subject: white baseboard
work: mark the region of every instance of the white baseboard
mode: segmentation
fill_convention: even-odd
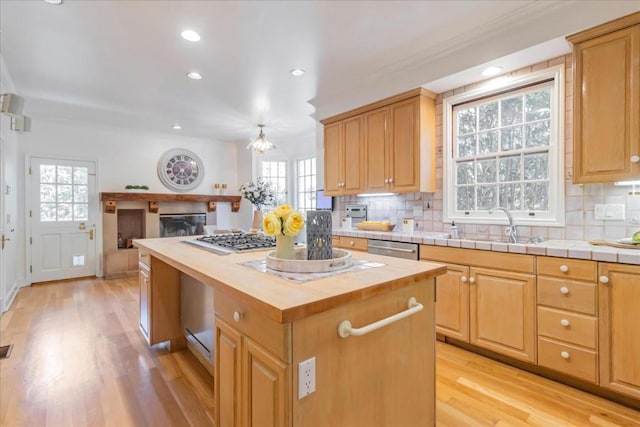
[[[22,277],[21,279],[16,280],[6,296],[6,301],[0,301],[0,306],[2,314],[9,309],[14,300],[18,290],[22,287],[27,285],[26,281]]]

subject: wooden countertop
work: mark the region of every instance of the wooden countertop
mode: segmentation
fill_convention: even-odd
[[[240,265],[244,262],[264,258],[266,251],[223,255],[218,255],[180,242],[189,238],[179,237],[175,238],[142,239],[134,241],[134,246],[139,247],[142,253],[148,253],[181,271],[216,289],[242,301],[253,308],[259,310],[277,322],[287,323],[349,303],[369,298],[426,279],[446,273],[446,265],[431,262],[406,260],[354,251],[353,258],[383,263],[385,267],[373,268],[355,272],[340,274],[329,278],[310,281],[302,284],[298,284]]]

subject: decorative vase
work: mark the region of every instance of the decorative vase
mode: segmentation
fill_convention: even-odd
[[[252,229],[254,230],[258,230],[262,229],[262,225],[263,219],[262,213],[260,210],[256,210],[253,212],[253,216]]]
[[[282,235],[276,235],[276,249],[275,254],[276,258],[285,259],[295,259],[294,240],[294,236]]]

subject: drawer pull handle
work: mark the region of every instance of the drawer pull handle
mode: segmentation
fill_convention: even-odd
[[[236,311],[234,311],[233,316],[234,321],[236,322],[240,322],[240,321],[243,317],[243,313]]]
[[[632,163],[636,163],[640,162],[640,156],[636,155],[632,155],[630,159]]]
[[[562,265],[559,267],[560,271],[565,273],[569,271],[569,267],[566,265]]]
[[[560,292],[565,295],[567,295],[569,293],[569,289],[568,288],[563,286],[563,287],[560,288]]]
[[[561,319],[560,323],[561,323],[562,326],[567,327],[571,324],[570,323],[569,320],[565,319]]]
[[[355,244],[355,242],[353,241],[351,241],[349,242],[350,246],[354,246]]]
[[[417,302],[415,298],[411,296],[407,303],[407,309],[401,312],[367,325],[360,328],[353,328],[349,320],[345,320],[340,323],[338,327],[338,335],[343,338],[346,338],[352,335],[357,336],[365,335],[378,329],[393,323],[423,310],[423,305]]]
[[[466,283],[467,281],[467,277],[465,276],[461,276],[461,281],[462,283]]]
[[[568,352],[564,351],[562,351],[560,355],[561,355],[561,357],[565,359],[569,359],[570,358],[570,354]]]
[[[603,275],[604,276],[600,276],[599,281],[604,284],[607,284],[609,282],[609,278],[608,277]]]

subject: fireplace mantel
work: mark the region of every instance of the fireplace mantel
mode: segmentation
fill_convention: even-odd
[[[101,192],[100,199],[104,204],[104,213],[116,213],[116,206],[118,201],[136,201],[149,202],[149,212],[158,213],[159,202],[202,202],[207,203],[207,208],[208,212],[215,212],[217,202],[226,202],[231,203],[232,212],[238,212],[242,196],[224,195],[177,194],[166,193],[131,192]]]

